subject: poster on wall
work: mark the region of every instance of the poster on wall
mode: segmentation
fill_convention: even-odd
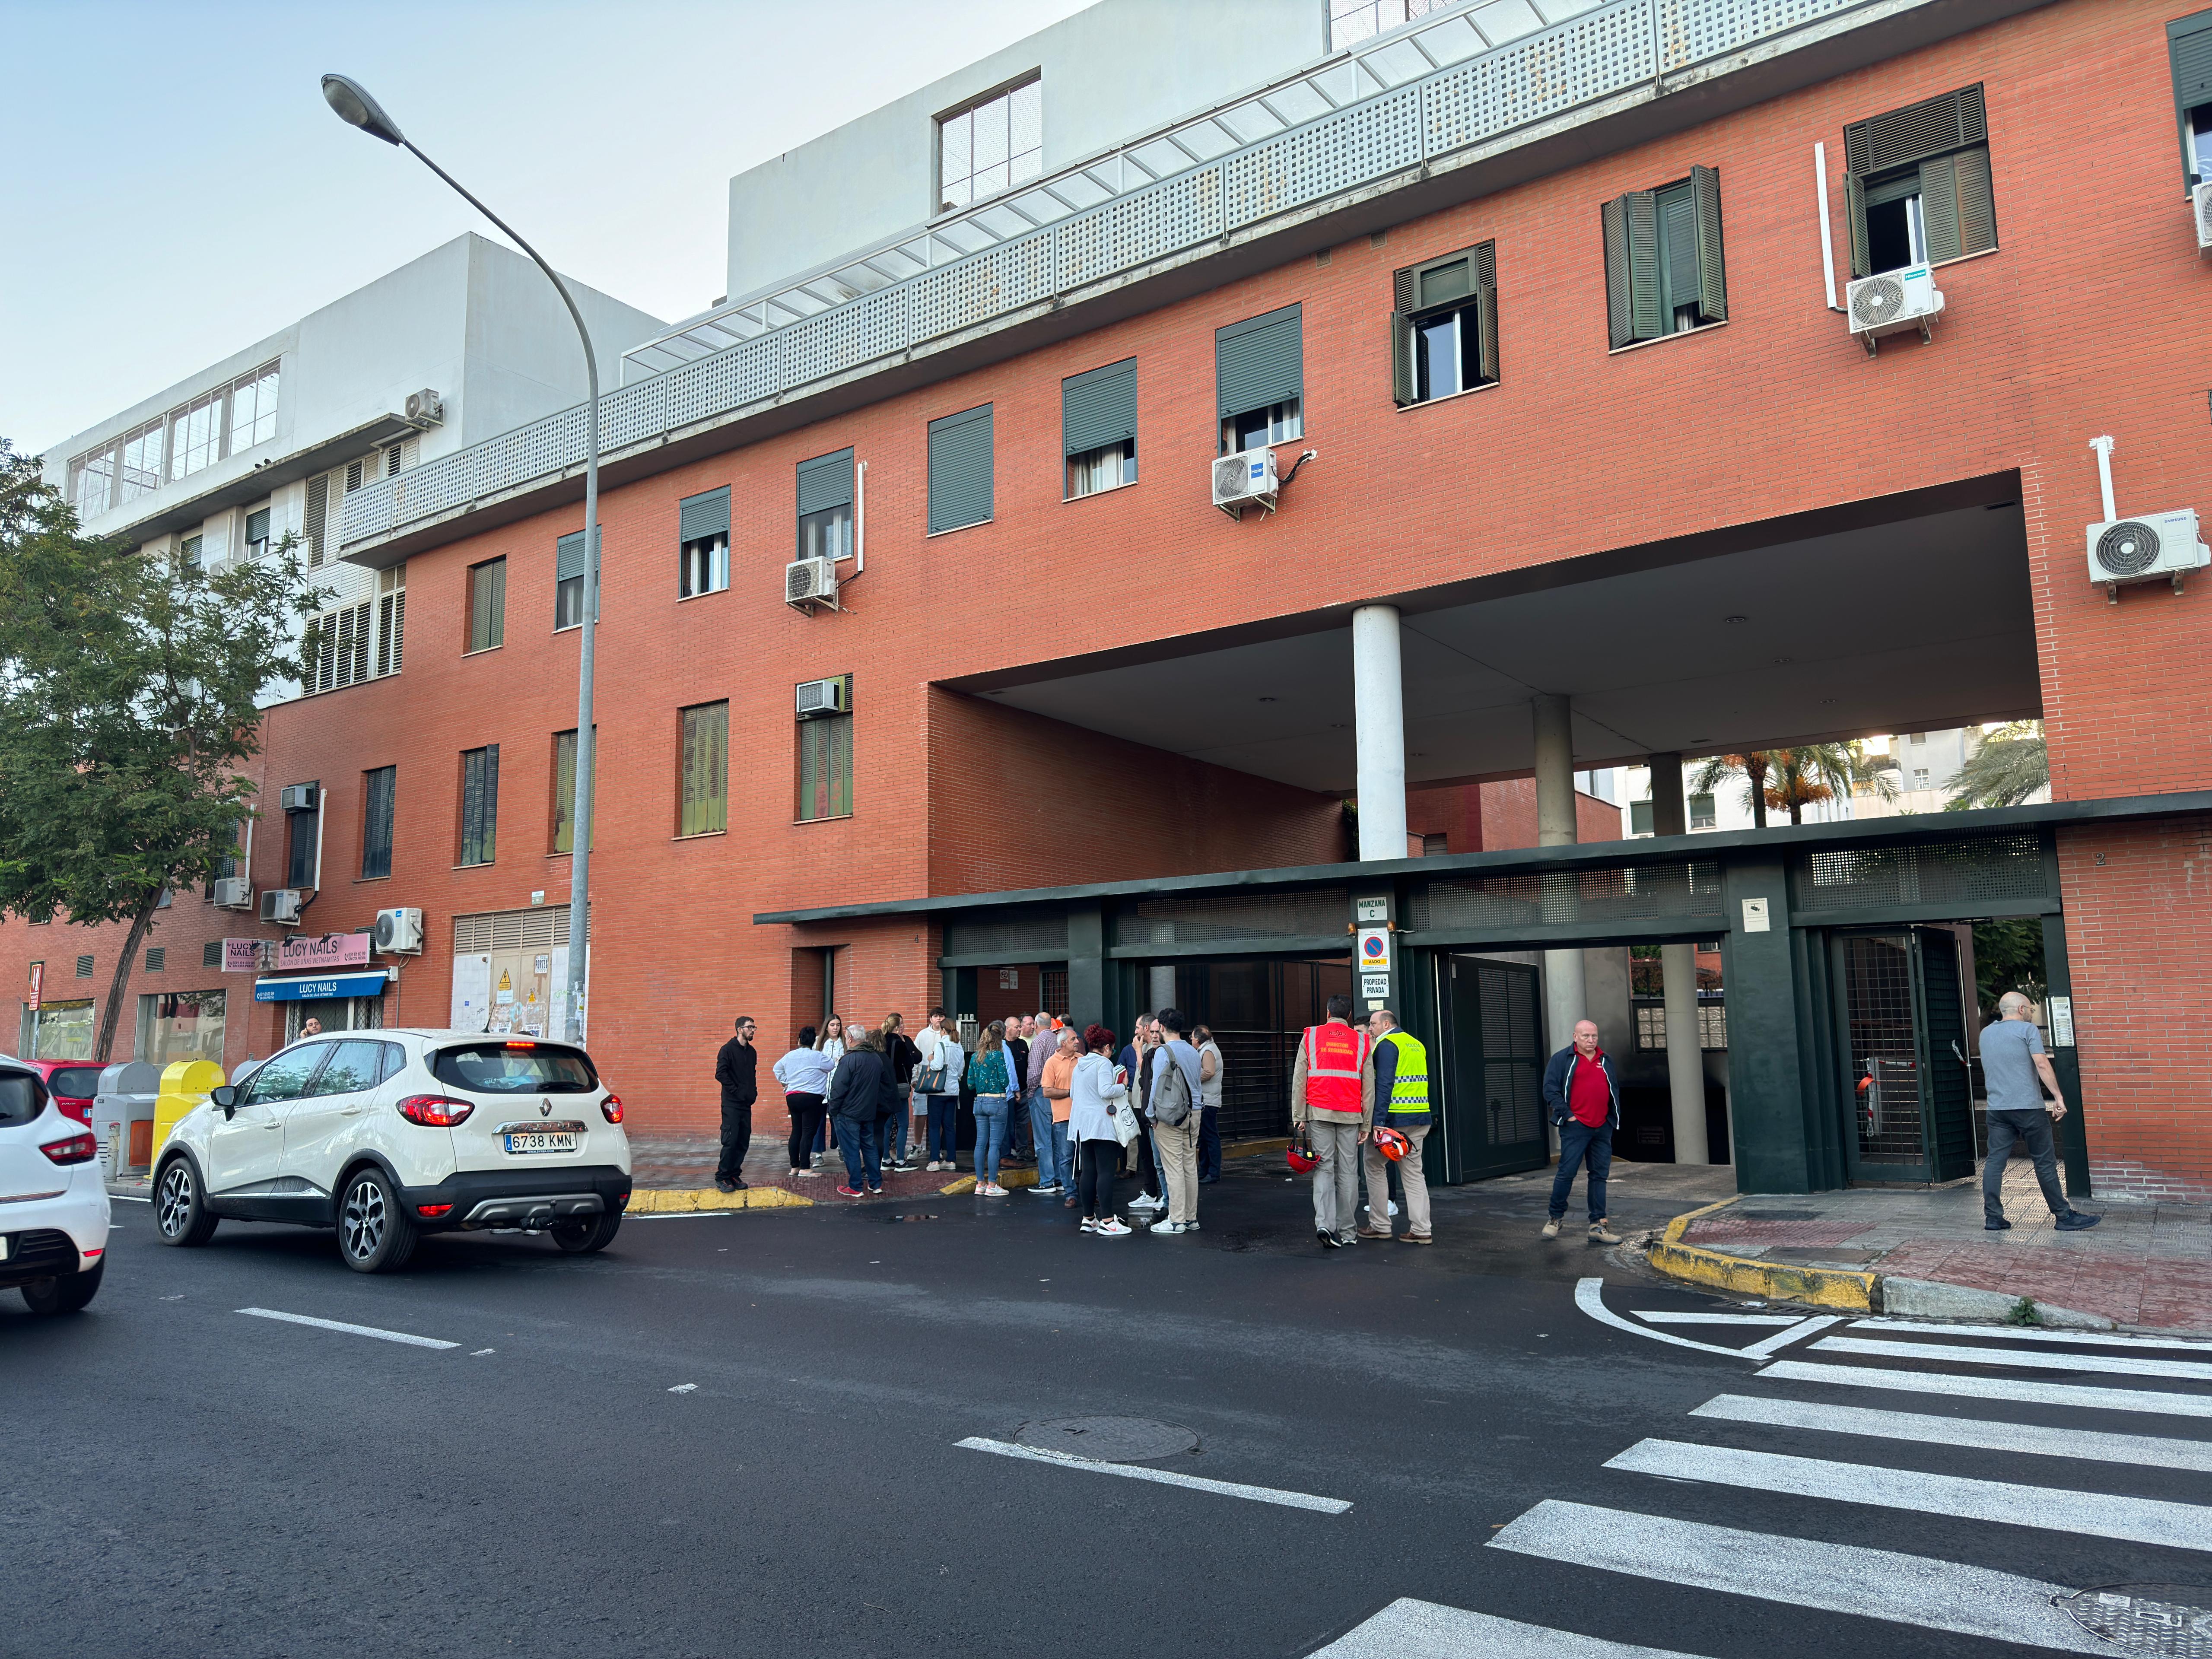
[[[488,954],[459,955],[454,960],[449,1025],[453,1030],[483,1031],[489,1024],[490,986],[490,959]]]

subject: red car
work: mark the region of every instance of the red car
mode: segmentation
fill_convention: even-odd
[[[20,1062],[40,1073],[58,1109],[90,1127],[100,1077],[105,1067],[99,1063],[78,1060],[32,1060]]]

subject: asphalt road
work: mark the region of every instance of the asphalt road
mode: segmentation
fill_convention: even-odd
[[[1577,1307],[1576,1284],[1605,1260],[1580,1243],[1521,1250],[1314,1249],[1297,1193],[1254,1170],[1209,1190],[1209,1231],[1184,1239],[1081,1237],[1059,1205],[1031,1197],[631,1221],[603,1256],[568,1258],[545,1241],[493,1235],[429,1240],[404,1274],[370,1279],[344,1271],[324,1234],[228,1223],[202,1251],[159,1248],[145,1206],[119,1203],[106,1288],[83,1316],[40,1322],[0,1297],[0,1652],[11,1656],[369,1654],[1281,1656],[1617,1655],[1548,1644],[1552,1630],[1716,1659],[1773,1659],[1778,1638],[1838,1658],[2130,1650],[2098,1643],[2014,1581],[2212,1583],[2212,1352],[1778,1326],[1650,1322],[1635,1314],[1744,1311],[1609,1268],[1603,1304],[1632,1333]],[[1146,1419],[1194,1434],[1198,1448],[1127,1466],[1350,1505],[1338,1512],[963,1448],[1054,1419]],[[1794,1381],[1753,1359],[1657,1340],[1663,1334],[1729,1349],[1771,1339],[1784,1361],[1859,1370],[1856,1382]],[[435,1349],[242,1314],[250,1307],[452,1342]],[[1742,1419],[1837,1408],[1890,1414],[1856,1428]],[[1925,1346],[1910,1357],[1817,1348],[1837,1337]],[[2026,1425],[2069,1436],[2031,1451],[2003,1449]],[[2069,1455],[2086,1431],[2114,1435],[2094,1459]],[[1915,1387],[1863,1387],[1876,1369],[1920,1377]],[[1540,1628],[1452,1624],[1455,1608]]]

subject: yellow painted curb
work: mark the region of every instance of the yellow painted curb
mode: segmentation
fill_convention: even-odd
[[[1672,1218],[1661,1240],[1651,1246],[1648,1259],[1657,1270],[1678,1279],[1769,1299],[1871,1312],[1878,1276],[1875,1273],[1771,1263],[1682,1243],[1682,1237],[1691,1222],[1737,1201],[1734,1196]]]
[[[755,1186],[727,1194],[713,1188],[686,1189],[634,1188],[628,1208],[629,1212],[678,1213],[812,1206],[817,1201],[775,1186]]]
[[[1036,1184],[1036,1172],[1032,1169],[1001,1169],[1000,1184],[1008,1189],[1033,1187]],[[953,1196],[972,1194],[976,1185],[973,1175],[958,1178],[941,1187],[939,1190],[941,1195]]]

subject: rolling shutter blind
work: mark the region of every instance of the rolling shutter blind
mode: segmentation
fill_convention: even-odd
[[[800,516],[854,504],[854,451],[850,447],[797,464],[797,513]]]
[[[683,499],[679,503],[679,541],[685,544],[716,536],[727,537],[730,530],[730,491],[726,486]],[[581,557],[580,547],[575,574],[581,574]]]
[[[988,521],[993,517],[993,405],[988,404],[931,422],[928,426],[929,477],[928,529],[932,534]]]
[[[1224,419],[1303,398],[1302,307],[1296,304],[1217,330],[1217,378],[1218,415]]]
[[[1721,206],[1717,173],[1714,169],[1694,165],[1691,171],[1699,289],[1698,302],[1701,313],[1708,323],[1725,320],[1728,313]]]
[[[2200,179],[2191,131],[2190,111],[2212,102],[2212,11],[2205,11],[2167,23],[2178,122],[2184,154],[2185,179]]]
[[[1601,211],[1605,235],[1610,343],[1614,349],[1660,337],[1664,332],[1659,265],[1659,229],[1656,191],[1632,191],[1605,204]]]
[[[561,536],[556,542],[556,583],[584,575],[584,532],[579,531]],[[600,529],[599,587],[604,588],[604,526]],[[599,607],[595,606],[593,621],[599,620]]]
[[[1063,380],[1063,453],[1073,456],[1133,441],[1136,437],[1137,398],[1136,360],[1131,358]]]

